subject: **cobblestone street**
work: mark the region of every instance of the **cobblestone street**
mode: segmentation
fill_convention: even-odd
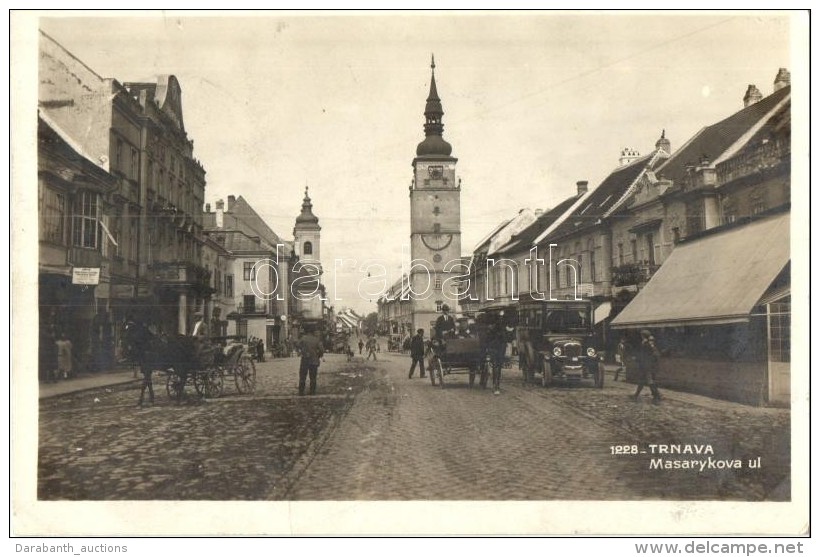
[[[139,393],[136,383],[84,391],[41,400],[40,419],[38,497],[47,500],[651,500],[789,500],[789,411],[780,409],[756,408],[669,391],[662,405],[630,401],[633,386],[609,381],[601,391],[586,385],[546,388],[524,384],[518,371],[506,369],[501,396],[468,384],[467,375],[448,375],[446,389],[432,388],[429,379],[407,379],[408,357],[382,353],[378,362],[346,362],[344,356],[328,355],[320,371],[317,397],[295,397],[298,359],[286,359],[258,364],[258,386],[254,395],[238,395],[230,382],[220,399],[202,401],[191,394],[181,406],[167,399],[162,374],[157,374],[157,404],[141,409],[134,407]],[[652,460],[661,458],[677,461],[741,461],[740,469],[651,469]],[[653,445],[709,446],[713,454],[652,454]],[[637,454],[612,454],[615,446],[637,447]],[[758,457],[762,460],[759,469],[747,465]]]

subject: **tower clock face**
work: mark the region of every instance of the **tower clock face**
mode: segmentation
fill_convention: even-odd
[[[434,233],[432,234],[421,234],[422,243],[429,249],[435,251],[441,251],[449,246],[453,239],[453,234]]]
[[[428,174],[430,178],[435,179],[440,179],[443,175],[443,166],[438,165],[434,166],[428,166]]]

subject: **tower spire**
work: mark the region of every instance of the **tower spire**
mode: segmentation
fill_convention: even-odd
[[[444,113],[441,101],[438,95],[435,78],[435,63],[434,54],[431,54],[431,76],[430,87],[425,107],[425,119],[424,130],[426,138],[417,148],[417,155],[438,155],[449,156],[452,151],[452,147],[442,138],[443,130],[442,117]]]

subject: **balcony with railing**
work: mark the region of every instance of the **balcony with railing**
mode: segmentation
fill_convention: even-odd
[[[635,263],[628,263],[612,268],[612,284],[617,287],[637,285],[642,285],[649,281],[660,266],[646,261]]]

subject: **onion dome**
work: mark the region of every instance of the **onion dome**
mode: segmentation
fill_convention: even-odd
[[[434,58],[431,57],[431,77],[430,88],[425,108],[425,119],[424,130],[426,137],[417,147],[417,156],[450,156],[452,151],[451,145],[442,138],[443,128],[442,117],[444,113],[437,91],[434,72],[435,66]]]

